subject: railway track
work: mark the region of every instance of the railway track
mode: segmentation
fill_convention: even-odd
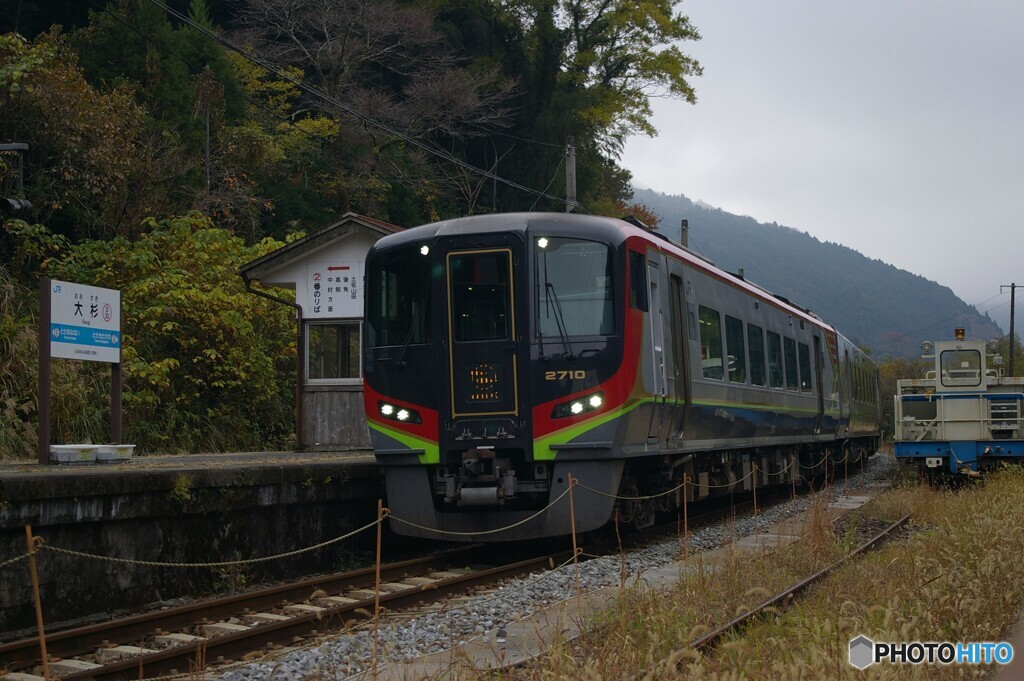
[[[371,567],[190,604],[48,634],[46,638],[50,675],[71,681],[82,679],[134,679],[181,673],[249,658],[258,652],[293,646],[320,635],[371,621],[377,599],[375,567]],[[381,566],[379,603],[383,611],[397,611],[417,608],[518,576],[548,569],[572,559],[572,551],[567,549],[500,564],[480,565],[480,547],[467,547]],[[0,659],[10,671],[30,674],[41,665],[39,640],[35,637],[0,645]],[[753,503],[745,499],[689,516],[689,523],[695,528],[750,509]],[[679,523],[669,523],[627,536],[622,545],[632,547],[679,531]],[[590,554],[615,552],[619,542],[608,539],[580,551]]]
[[[824,568],[790,586],[754,607],[690,643],[687,648],[705,653],[715,647],[723,638],[732,633],[741,630],[771,610],[777,611],[788,606],[798,594],[820,581],[850,560],[876,548],[903,528],[911,518],[911,514],[906,514],[866,540],[855,549]],[[651,672],[667,671],[664,666],[675,655],[671,655],[655,667],[644,671],[631,678],[635,679],[647,678]]]
[[[262,648],[292,645],[310,636],[370,619],[376,603],[375,567],[359,570],[168,609],[50,634],[46,640],[50,673],[65,679],[131,679],[190,671],[200,660],[223,662],[233,661]],[[474,556],[471,547],[436,555],[381,566],[380,607],[395,610],[441,600],[466,590],[549,567],[551,561],[571,558],[571,553],[544,555],[492,567],[465,567]],[[30,670],[40,663],[38,637],[0,645],[0,658],[14,671]]]

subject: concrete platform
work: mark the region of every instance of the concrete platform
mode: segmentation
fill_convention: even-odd
[[[45,542],[38,559],[45,622],[50,625],[183,596],[207,594],[261,581],[336,569],[345,554],[371,549],[374,538],[367,536],[296,557],[239,568],[174,568],[146,565],[142,562],[173,563],[217,562],[276,555],[332,539],[374,521],[377,501],[383,494],[382,477],[370,451],[358,450],[338,452],[265,452],[169,456],[138,456],[125,463],[66,465],[28,463],[0,464],[0,640],[11,639],[34,626],[31,587],[27,569],[25,525]],[[114,562],[56,552],[49,546],[125,561]]]

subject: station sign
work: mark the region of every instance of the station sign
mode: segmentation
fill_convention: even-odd
[[[120,291],[50,279],[50,357],[112,363],[119,363],[122,340],[120,325]]]
[[[363,261],[341,261],[333,262],[310,263],[307,267],[306,298],[302,306],[305,319],[324,318],[357,318],[363,315]]]

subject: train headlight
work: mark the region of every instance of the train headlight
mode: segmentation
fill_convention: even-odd
[[[378,411],[381,416],[390,420],[394,420],[406,423],[422,423],[420,415],[416,410],[408,408],[401,408],[389,403],[382,401],[378,403]]]
[[[603,393],[596,393],[560,404],[555,406],[552,412],[552,418],[561,418],[578,415],[597,410],[603,406]]]

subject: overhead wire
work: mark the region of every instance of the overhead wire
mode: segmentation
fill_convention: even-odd
[[[272,63],[249,53],[236,44],[172,8],[160,0],[148,0],[154,5],[179,21],[217,42],[223,46],[273,74],[278,78],[295,86],[308,95],[337,108],[362,122],[385,132],[408,144],[475,174],[490,179],[526,193],[567,205],[572,203],[564,198],[541,192],[478,167],[431,144],[401,131],[354,108],[314,87],[286,75]]]

